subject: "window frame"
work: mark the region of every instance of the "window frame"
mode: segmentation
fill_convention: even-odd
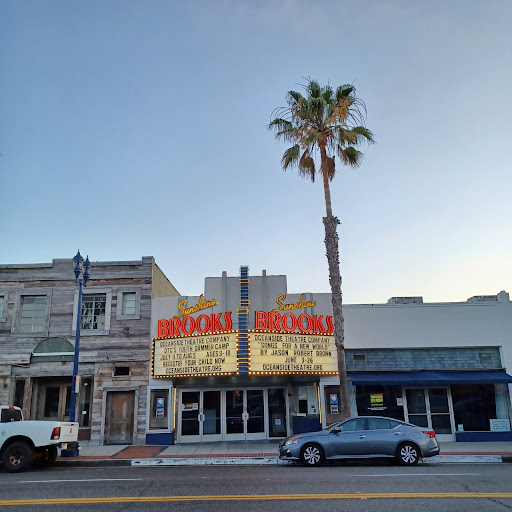
[[[0,322],[6,322],[7,318],[7,314],[8,296],[8,291],[0,291],[0,298],[4,298],[2,310],[0,312]]]
[[[115,364],[112,368],[112,378],[115,379],[127,379],[131,378],[132,373],[132,369],[131,365],[127,364]],[[116,368],[128,368],[128,373],[126,374],[116,374]]]
[[[33,337],[48,337],[49,335],[50,312],[52,299],[52,290],[37,288],[33,288],[31,289],[27,288],[16,292],[15,302],[14,305],[13,320],[11,328],[11,333],[22,336]],[[21,332],[20,329],[22,297],[29,296],[45,297],[46,303],[46,307],[44,321],[44,327],[41,331],[35,332]]]
[[[175,398],[175,390],[174,386],[166,384],[161,385],[153,384],[147,386],[147,395],[146,426],[146,434],[151,433],[163,433],[172,432],[174,429],[173,419],[175,404],[174,402]],[[151,395],[152,391],[168,391],[167,420],[167,427],[163,428],[150,428],[150,418],[152,413],[151,408]]]
[[[112,288],[94,288],[83,288],[83,293],[82,302],[84,296],[91,295],[106,295],[105,310],[105,322],[104,329],[92,330],[80,328],[80,336],[94,336],[107,335],[110,333],[111,319]],[[72,328],[72,333],[76,333],[78,302],[78,298],[79,290],[76,288],[74,298]]]
[[[140,319],[141,299],[141,288],[134,286],[124,286],[118,288],[117,293],[116,320],[132,320]],[[130,315],[123,314],[123,297],[125,293],[136,293],[135,304],[135,313]]]

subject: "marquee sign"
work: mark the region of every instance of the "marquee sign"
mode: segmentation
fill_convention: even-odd
[[[315,335],[292,334],[285,332],[277,333],[250,331],[249,338],[250,353],[249,362],[249,370],[251,374],[337,374],[337,366],[336,349],[333,336],[323,335]]]
[[[272,310],[273,312],[286,311],[297,309],[311,308],[316,306],[316,301],[310,301],[304,298],[302,293],[299,299],[296,303],[290,303],[288,304],[281,302],[286,299],[286,294],[281,294],[276,298],[276,302],[278,306],[277,308]]]
[[[237,372],[237,332],[222,332],[203,336],[197,336],[157,339],[153,340],[153,377],[185,377],[201,375],[230,375]]]
[[[253,375],[264,374],[337,374],[337,360],[333,334],[334,328],[332,316],[301,313],[297,309],[305,311],[316,306],[316,302],[305,299],[302,293],[297,303],[285,303],[286,295],[282,294],[275,299],[278,307],[269,312],[254,311],[254,329],[249,331],[240,327],[240,331],[233,331],[232,312],[201,314],[195,318],[191,315],[217,305],[216,299],[205,300],[202,294],[194,306],[188,307],[185,298],[178,303],[179,314],[168,319],[159,319],[157,325],[158,337],[153,340],[153,377],[178,377],[232,375],[245,372]],[[249,315],[249,308],[245,307],[236,312]]]

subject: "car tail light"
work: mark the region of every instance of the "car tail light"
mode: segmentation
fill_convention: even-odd
[[[61,427],[55,427],[52,432],[51,439],[52,440],[56,440],[60,439]]]
[[[427,430],[422,432],[425,434],[427,434],[432,438],[436,437],[435,436],[435,431]]]

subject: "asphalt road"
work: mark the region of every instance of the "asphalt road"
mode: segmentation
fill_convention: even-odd
[[[301,466],[212,466],[64,468],[36,469],[18,474],[10,474],[0,470],[0,509],[23,511],[141,511],[150,512],[159,510],[220,512],[243,511],[274,512],[349,511],[408,512],[415,511],[485,512],[512,511],[512,464],[432,464],[406,468],[385,464],[345,464],[315,468],[305,468]],[[479,496],[474,493],[486,493]]]

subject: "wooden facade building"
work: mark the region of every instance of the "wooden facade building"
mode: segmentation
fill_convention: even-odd
[[[95,444],[141,444],[145,443],[147,390],[149,374],[152,298],[180,295],[150,256],[137,261],[93,262],[92,274],[87,287],[83,289],[79,367],[80,385],[76,417],[80,424],[80,439]],[[27,419],[48,419],[67,420],[69,416],[78,297],[78,286],[74,281],[73,267],[71,259],[54,259],[52,263],[0,265],[0,402],[21,406]]]

